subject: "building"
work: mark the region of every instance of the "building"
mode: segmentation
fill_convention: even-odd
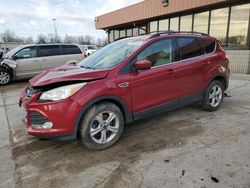
[[[142,35],[148,33],[171,30],[178,31],[191,31],[202,32],[217,37],[222,44],[224,48],[228,53],[230,57],[230,64],[232,72],[243,73],[250,73],[250,2],[249,0],[145,0],[141,2],[97,17],[95,18],[96,29],[104,29],[108,34],[109,41],[111,42],[120,38]]]

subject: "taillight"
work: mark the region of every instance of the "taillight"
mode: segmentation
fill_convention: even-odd
[[[87,58],[88,57],[87,54],[84,54],[84,58]]]

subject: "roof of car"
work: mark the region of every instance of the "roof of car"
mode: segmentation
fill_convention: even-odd
[[[44,46],[47,45],[45,46],[56,45],[71,45],[82,46],[80,44],[74,43],[47,43],[41,44],[33,43],[35,44],[30,44],[20,45],[23,47],[38,46]]]

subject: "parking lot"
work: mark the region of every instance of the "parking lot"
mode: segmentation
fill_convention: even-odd
[[[109,187],[181,187],[200,188],[219,187],[250,188],[250,82],[250,75],[232,75],[230,83],[230,98],[225,98],[222,108],[216,112],[205,112],[199,106],[195,105],[133,123],[127,126],[121,139],[114,147],[101,151],[92,151],[85,148],[80,142],[64,142],[45,140],[39,140],[26,134],[25,126],[22,120],[25,114],[18,105],[18,99],[21,89],[26,83],[20,82],[9,85],[0,88],[0,124],[1,128],[0,137],[0,187]]]

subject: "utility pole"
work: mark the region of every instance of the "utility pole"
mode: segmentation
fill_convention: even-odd
[[[54,30],[55,41],[58,42],[58,37],[57,33],[56,22],[55,24],[56,20],[55,18],[53,19],[51,20],[53,20]]]

